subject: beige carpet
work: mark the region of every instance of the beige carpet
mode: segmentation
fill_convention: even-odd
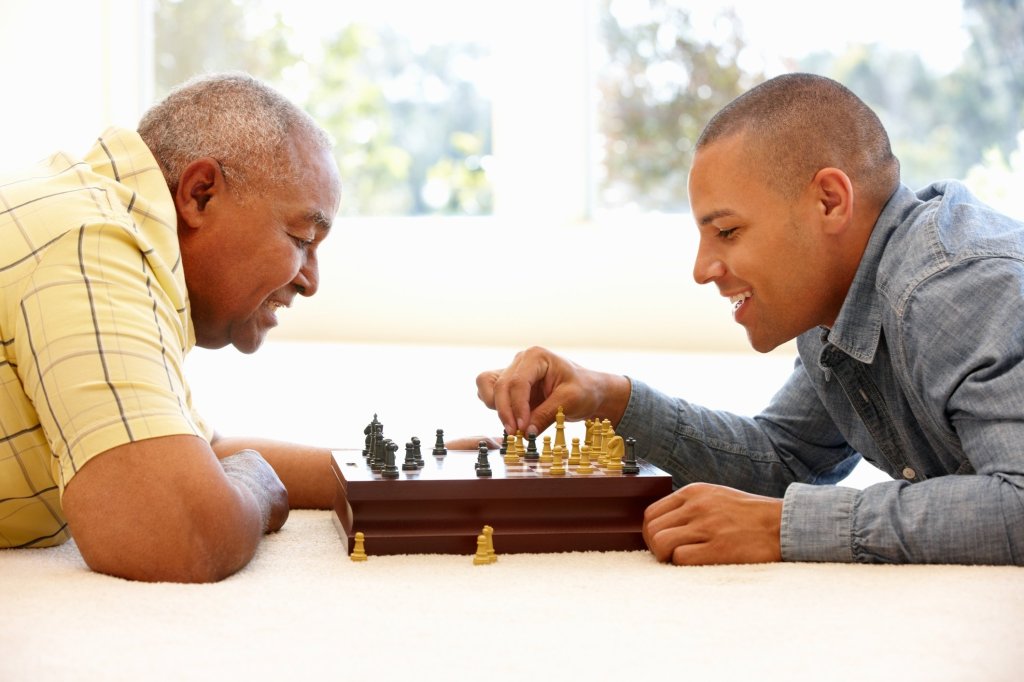
[[[1024,680],[1024,568],[892,567],[799,564],[737,567],[678,568],[657,564],[648,553],[502,555],[496,565],[473,566],[470,556],[377,556],[360,565],[346,559],[328,512],[294,512],[282,532],[266,539],[248,568],[220,584],[200,586],[138,584],[89,573],[73,544],[51,550],[0,551],[0,682],[64,680],[457,680],[743,680]],[[363,426],[378,411],[390,434],[428,436],[441,426],[450,434],[488,433],[497,419],[475,399],[475,373],[507,363],[513,350],[272,343],[251,357],[228,351],[194,353],[189,360],[193,389],[203,412],[222,433],[259,435],[340,447],[361,447]],[[761,407],[790,371],[789,358],[574,352],[571,356],[585,365],[632,374],[666,390],[749,414]],[[870,485],[879,475],[869,467],[844,485]]]
[[[133,583],[88,572],[73,543],[57,549],[0,551],[0,680],[562,680],[750,680],[1024,680],[1024,570],[1006,567],[813,565],[803,564],[686,568],[660,565],[646,552],[501,555],[497,564],[474,567],[470,556],[377,556],[356,564],[346,558],[328,512],[295,511],[282,532],[266,539],[249,567],[220,584],[198,586]]]

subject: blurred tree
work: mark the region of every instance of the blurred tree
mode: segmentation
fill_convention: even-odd
[[[964,0],[965,24],[972,38],[971,46],[965,51],[963,66],[953,75],[954,89],[958,95],[956,112],[966,134],[962,137],[970,146],[960,154],[964,160],[977,161],[982,150],[995,146],[1005,156],[1017,147],[1017,132],[1024,130],[1024,0]]]
[[[944,101],[951,96],[941,79],[932,74],[918,55],[894,50],[882,45],[852,45],[840,53],[815,53],[798,62],[799,70],[826,75],[841,82],[852,90],[877,112],[888,132],[895,152],[900,160],[903,181],[910,186],[918,187],[937,179],[962,175],[968,166],[958,161],[955,143],[956,129],[950,106],[937,107],[935,102]]]
[[[351,23],[325,44],[323,60],[316,69],[313,86],[306,108],[335,138],[335,155],[343,181],[342,213],[349,215],[399,215],[411,213],[416,201],[407,181],[412,160],[410,152],[395,143],[396,124],[383,90],[384,80],[376,66],[385,50],[374,28]]]
[[[402,122],[394,131],[395,143],[410,154],[411,161],[407,178],[412,205],[409,213],[488,214],[492,208],[491,187],[483,161],[491,152],[491,107],[468,76],[461,72],[470,64],[480,64],[487,54],[481,46],[470,43],[450,43],[429,45],[417,51],[408,40],[390,29],[381,28],[380,43],[383,49],[380,59],[373,67],[384,86],[384,94],[394,120]],[[447,183],[452,189],[447,201],[439,203],[428,196],[428,189],[438,187],[438,182]]]
[[[229,70],[245,71],[270,81],[279,81],[284,69],[300,57],[289,48],[289,28],[284,25],[279,14],[274,17],[274,25],[267,30],[251,36],[247,28],[246,16],[258,0],[219,2],[205,2],[198,0],[156,0],[154,26],[155,96],[160,99],[174,86],[197,74]]]
[[[686,184],[695,141],[709,118],[726,103],[764,78],[762,74],[742,72],[736,60],[745,45],[734,13],[723,13],[724,37],[714,40],[697,35],[687,9],[681,3],[668,0],[647,0],[641,16],[627,16],[613,0],[602,0],[600,32],[608,59],[598,78],[599,102],[599,127],[603,157],[603,177],[599,178],[600,203],[607,208],[637,208],[643,210],[680,211],[688,209]],[[629,3],[629,10],[636,11],[638,3]]]
[[[686,179],[692,158],[691,145],[708,119],[724,104],[765,77],[760,73],[746,73],[739,67],[744,46],[741,20],[731,11],[721,13],[712,39],[695,31],[686,3],[681,0],[601,0],[601,34],[607,54],[607,64],[599,77],[600,114],[603,174],[599,179],[599,201],[607,208],[630,207],[668,211],[686,210]],[[933,73],[917,54],[877,44],[851,45],[842,52],[813,53],[792,64],[792,69],[828,75],[846,84],[878,112],[892,139],[908,185],[916,187],[940,178],[962,178],[992,148],[1006,158],[1017,146],[1017,133],[1024,128],[1024,0],[964,0],[965,24],[972,40],[959,67],[947,74]]]
[[[970,75],[965,75],[965,88],[972,87],[973,95],[997,102],[999,106],[985,119],[992,144],[985,149],[980,159],[966,174],[966,181],[981,198],[1006,213],[1024,221],[1024,209],[1020,202],[1021,189],[1024,185],[1024,0],[964,0],[967,27],[974,39],[964,59]],[[964,106],[965,113],[969,114],[972,107]],[[994,107],[985,106],[985,111],[992,112]],[[980,84],[970,82],[976,78]]]
[[[485,165],[490,152],[490,105],[460,67],[485,55],[482,47],[469,43],[452,43],[414,48],[408,37],[389,29],[340,21],[341,29],[325,37],[319,53],[306,44],[301,52],[295,47],[284,4],[270,0],[233,0],[224,3],[198,0],[156,0],[155,24],[156,95],[160,96],[194,74],[239,69],[275,85],[307,109],[336,140],[335,154],[343,180],[342,213],[363,215],[482,214],[491,213],[492,191]],[[450,188],[444,202],[428,201],[430,189],[443,185]],[[250,20],[255,16],[272,19],[259,26]]]
[[[878,112],[890,134],[896,154],[901,160],[903,181],[914,188],[942,178],[965,178],[971,167],[982,162],[987,150],[995,149],[1004,157],[1017,147],[1017,135],[1024,127],[1024,0],[964,0],[965,22],[971,41],[959,66],[948,74],[931,73],[917,55],[874,45],[852,46],[842,54],[818,53],[800,61],[800,69],[835,77],[853,90]]]
[[[1024,184],[1024,130],[1017,137],[1018,146],[1006,157],[999,148],[991,148],[985,152],[980,163],[972,167],[968,172],[965,181],[980,198],[999,210],[1020,220],[1024,220],[1024,208],[1020,201],[1020,192]]]

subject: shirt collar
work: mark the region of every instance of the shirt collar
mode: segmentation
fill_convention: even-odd
[[[887,246],[892,236],[908,215],[921,201],[907,186],[901,184],[889,200],[875,223],[857,271],[835,323],[827,336],[828,342],[860,362],[869,363],[873,361],[881,337],[882,317],[882,304],[877,286],[878,270]]]
[[[177,233],[177,214],[173,199],[159,164],[146,144],[136,131],[113,127],[106,129],[84,158],[94,172],[112,178],[118,198],[130,215],[138,238],[153,249],[153,255],[147,257],[165,291],[182,317],[186,335],[186,349],[195,346],[195,332],[190,320],[189,305]]]
[[[110,127],[101,135],[84,159],[95,172],[109,177],[128,190],[123,200],[127,209],[133,213],[137,220],[154,221],[170,231],[176,248],[177,217],[173,201],[164,176],[154,156],[137,132],[122,128]]]

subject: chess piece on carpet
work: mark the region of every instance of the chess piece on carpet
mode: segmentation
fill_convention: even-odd
[[[367,561],[368,556],[365,551],[365,537],[363,532],[357,532],[355,535],[354,546],[350,557],[351,561]]]
[[[477,536],[477,550],[473,560],[473,565],[482,565],[492,563],[490,560],[487,548],[487,541],[485,535],[481,534]]]

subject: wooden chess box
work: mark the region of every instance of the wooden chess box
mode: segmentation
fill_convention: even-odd
[[[493,451],[488,459],[493,474],[487,478],[476,476],[477,453],[473,451],[450,451],[444,456],[425,455],[425,465],[416,471],[401,471],[397,479],[387,479],[370,470],[360,450],[335,450],[331,463],[336,480],[335,523],[349,553],[353,549],[355,532],[363,532],[367,555],[439,553],[474,554],[483,525],[493,526],[495,551],[501,553],[578,551],[641,550],[646,547],[640,531],[645,507],[672,492],[671,475],[639,459],[639,474],[597,470],[590,474],[579,474],[572,465],[563,477],[548,474],[549,465],[533,462],[506,465],[500,455]]]

